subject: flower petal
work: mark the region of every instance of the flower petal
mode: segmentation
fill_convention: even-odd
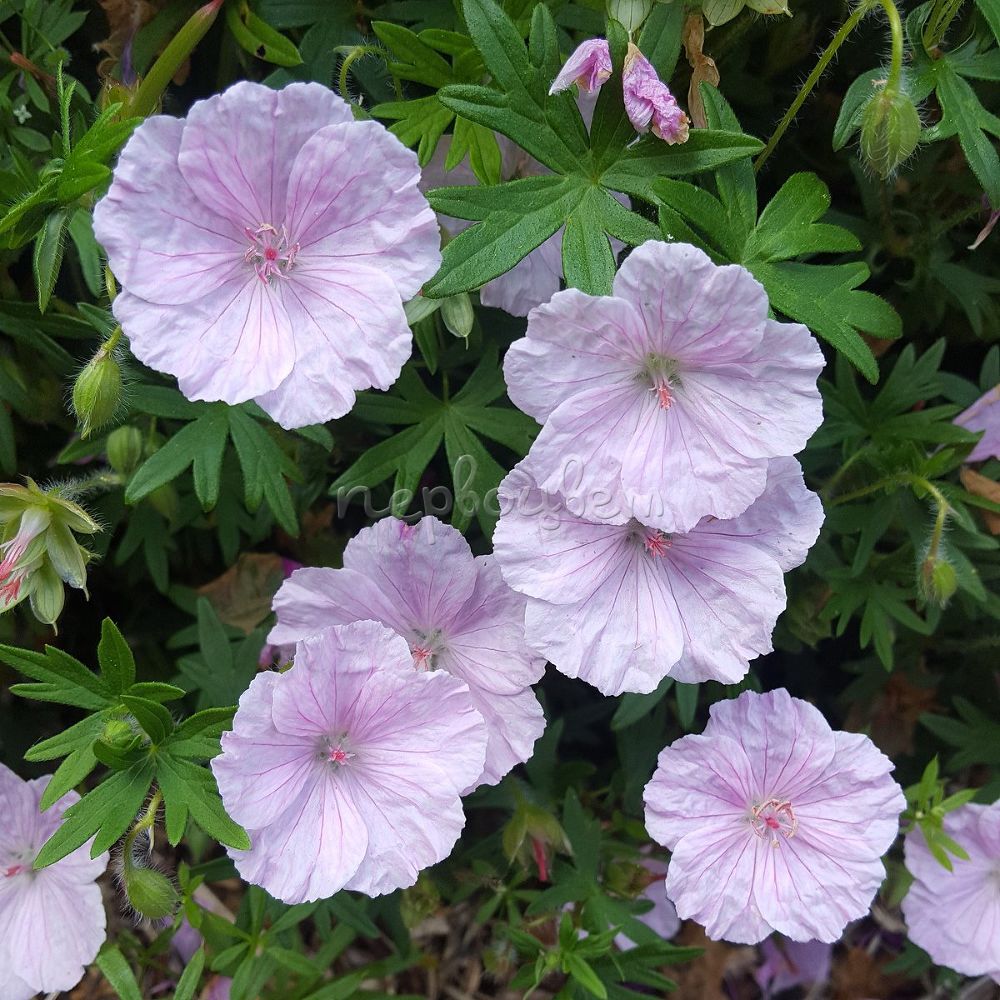
[[[152,303],[179,304],[201,298],[238,273],[245,270],[246,241],[239,226],[228,216],[219,214],[217,205],[199,203],[176,165],[185,121],[165,116],[153,116],[141,124],[132,135],[119,158],[110,189],[94,208],[94,231],[120,284],[129,292]]]
[[[480,291],[480,301],[483,306],[500,309],[514,316],[526,316],[534,308],[548,301],[559,289],[563,275],[561,252],[563,230],[559,230],[544,242],[529,253],[510,270],[486,283]]]
[[[263,223],[281,227],[285,208],[290,166],[301,148],[318,130],[333,124],[354,121],[349,105],[328,88],[316,83],[292,83],[279,90],[242,80],[222,93],[195,103],[187,114],[177,160],[182,175],[200,202],[214,213],[220,213],[238,225],[255,229]]]

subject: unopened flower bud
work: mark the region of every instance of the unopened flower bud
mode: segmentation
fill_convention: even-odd
[[[958,584],[957,575],[953,566],[942,557],[929,555],[921,563],[918,578],[918,587],[922,598],[927,602],[943,608],[955,594]]]
[[[142,433],[137,428],[129,426],[123,426],[112,431],[107,440],[106,451],[109,464],[117,472],[123,475],[129,475],[137,468],[143,457],[144,442]]]
[[[447,329],[455,336],[466,340],[472,332],[474,321],[474,313],[470,297],[467,293],[460,293],[444,299],[441,305],[441,316]]]
[[[921,126],[918,111],[909,96],[902,91],[882,89],[871,97],[862,115],[861,134],[861,150],[864,158],[877,175],[886,180],[912,155],[920,140]]]
[[[636,31],[644,22],[652,10],[653,0],[607,0],[608,16],[619,23],[630,33]]]
[[[180,901],[180,896],[171,879],[150,865],[148,851],[148,834],[144,831],[126,849],[126,853],[122,860],[121,884],[129,903],[139,915],[150,920],[161,920],[172,916]]]
[[[87,438],[92,431],[105,425],[112,420],[120,404],[122,396],[122,377],[121,368],[111,352],[102,346],[82,370],[77,378],[72,395],[73,409],[76,415],[82,437]]]

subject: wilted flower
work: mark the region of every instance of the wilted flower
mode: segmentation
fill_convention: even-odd
[[[563,673],[586,680],[605,693],[651,692],[667,674],[683,682],[719,681],[734,684],[747,673],[749,659],[771,651],[771,633],[786,601],[782,574],[801,563],[817,537],[824,515],[818,497],[806,488],[796,460],[772,459],[764,493],[745,513],[729,521],[706,517],[688,532],[669,535],[635,519],[606,521],[574,511],[563,497],[541,492],[521,464],[500,484],[501,515],[494,537],[495,557],[508,584],[528,597],[524,631],[529,644],[547,657]]]
[[[175,375],[185,396],[237,404],[252,398],[284,427],[296,427],[344,415],[352,406],[356,389],[391,386],[411,351],[411,337],[402,306],[435,271],[440,261],[438,232],[433,214],[417,187],[419,172],[416,156],[377,122],[354,122],[349,104],[318,83],[292,83],[280,91],[242,81],[220,95],[195,103],[185,120],[156,115],[139,126],[122,152],[109,193],[95,206],[94,229],[123,288],[112,305],[136,356],[149,366]]]
[[[464,683],[442,671],[416,672],[405,641],[373,621],[330,628],[297,644],[294,665],[284,673],[260,673],[241,697],[232,730],[222,736],[222,753],[211,762],[227,812],[247,829],[253,847],[248,851],[229,851],[242,877],[289,904],[325,898],[347,888],[375,896],[414,884],[421,869],[441,861],[450,852],[465,823],[459,794],[482,774],[487,732]]]
[[[1000,801],[988,806],[969,803],[944,816],[944,832],[966,851],[968,859],[952,858],[952,871],[945,868],[932,854],[919,827],[909,833],[904,841],[905,865],[915,879],[901,906],[911,942],[927,951],[934,962],[970,976],[989,975],[1000,981]]]
[[[489,736],[484,772],[470,784],[496,783],[516,764],[527,760],[545,725],[542,709],[529,686],[541,678],[545,661],[529,649],[524,640],[524,598],[506,585],[492,556],[474,557],[461,532],[429,515],[414,525],[389,517],[360,532],[348,543],[343,556],[344,569],[300,568],[280,587],[273,604],[278,620],[267,641],[286,646],[329,627],[366,619],[381,622],[406,640],[417,670],[445,670],[467,684],[473,703],[485,720]]]
[[[92,534],[100,530],[99,525],[77,504],[65,497],[60,486],[44,491],[28,478],[27,485],[0,484],[0,588],[0,614],[28,598],[34,615],[42,623],[52,625],[57,620],[64,603],[63,584],[86,591],[86,565],[92,555],[76,541],[73,533]]]
[[[49,776],[25,782],[0,762],[0,904],[0,996],[5,1000],[26,1000],[38,993],[69,991],[81,980],[86,966],[93,961],[105,938],[106,917],[100,887],[94,882],[108,866],[107,852],[94,859],[90,857],[91,840],[54,864],[35,872],[33,862],[42,846],[60,826],[64,812],[81,797],[75,792],[69,792],[43,812],[39,809],[41,797],[50,780]]]
[[[780,940],[773,936],[765,939],[760,948],[764,961],[754,972],[755,980],[767,998],[799,986],[808,987],[829,982],[832,964],[832,944],[815,940],[802,942]]]
[[[955,418],[954,423],[972,432],[983,432],[983,436],[970,453],[967,460],[971,462],[985,461],[991,458],[1000,458],[1000,384],[988,391],[974,403]]]
[[[589,498],[620,494],[629,516],[668,532],[688,530],[706,515],[729,519],[743,512],[764,489],[769,458],[794,454],[801,449],[822,420],[822,401],[815,382],[825,362],[817,343],[803,325],[769,320],[767,293],[748,271],[738,266],[718,266],[692,245],[646,242],[626,259],[614,280],[612,297],[593,297],[575,289],[564,290],[530,314],[526,336],[508,350],[503,367],[511,400],[544,425],[524,465],[544,491]]]
[[[612,74],[612,64],[608,42],[600,37],[582,42],[569,57],[552,84],[549,93],[554,94],[568,89],[575,84],[583,91],[590,93],[597,91]]]
[[[893,765],[866,736],[832,730],[818,710],[782,689],[764,694],[745,692],[736,699],[713,703],[704,735],[685,736],[661,751],[654,776],[645,789],[646,825],[652,837],[672,851],[665,889],[681,917],[702,923],[711,939],[754,944],[776,930],[795,941],[836,941],[851,920],[864,916],[886,873],[880,859],[896,837],[905,796],[889,775]]]
[[[689,133],[689,121],[686,114],[681,110],[666,84],[662,82],[653,66],[634,44],[630,42],[625,59],[622,78],[625,108],[630,121],[638,133],[651,132],[669,144],[686,143]]]

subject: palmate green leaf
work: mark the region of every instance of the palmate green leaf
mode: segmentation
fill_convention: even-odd
[[[135,684],[135,662],[132,652],[114,622],[109,617],[102,621],[101,638],[98,647],[98,658],[101,676],[112,694],[118,695]]]
[[[214,777],[208,769],[184,757],[171,754],[168,749],[158,758],[156,773],[158,784],[164,798],[166,830],[170,844],[177,845],[184,834],[189,816],[211,837],[225,845],[240,850],[249,850],[250,842],[245,831],[230,819],[223,808]]]
[[[996,39],[1000,44],[1000,0],[975,0],[976,5],[979,10],[989,25]]]
[[[43,653],[10,646],[0,646],[0,659],[34,682],[12,685],[11,690],[18,695],[36,700],[56,702],[95,711],[114,705],[116,699],[103,679],[97,677],[80,662],[63,651],[48,645]]]
[[[260,59],[279,66],[294,66],[302,64],[302,58],[294,44],[251,11],[248,4],[244,0],[226,5],[226,23],[235,40],[244,50]]]
[[[120,1000],[142,1000],[142,995],[135,975],[121,951],[112,945],[106,944],[101,950],[96,959],[96,963],[108,982],[115,991]]]
[[[65,232],[70,213],[68,208],[60,208],[49,215],[43,224],[36,238],[33,255],[33,269],[37,289],[39,311],[44,312],[47,307],[60,271],[65,243]]]

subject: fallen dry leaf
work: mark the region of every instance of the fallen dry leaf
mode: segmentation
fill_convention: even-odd
[[[281,556],[274,554],[243,553],[237,563],[219,577],[198,589],[198,593],[207,597],[222,622],[241,629],[248,634],[266,618],[271,608],[271,600],[285,577],[284,562]]]
[[[967,467],[963,467],[960,472],[961,484],[971,494],[1000,504],[1000,483],[993,480]],[[978,510],[987,530],[993,535],[1000,535],[1000,515],[986,510]]]
[[[707,128],[707,121],[703,100],[700,91],[700,84],[706,82],[717,87],[720,81],[720,74],[713,59],[703,52],[705,34],[704,19],[700,13],[693,13],[686,18],[683,30],[682,39],[687,60],[693,69],[688,94],[688,107],[691,120],[696,128]]]

